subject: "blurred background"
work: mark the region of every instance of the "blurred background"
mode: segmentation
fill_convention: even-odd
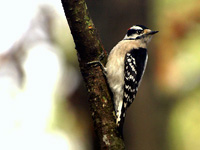
[[[1,2],[0,9],[0,16],[1,20],[0,29],[0,37],[1,41],[0,48],[0,149],[3,150],[33,150],[37,149],[40,150],[46,149],[51,150],[98,150],[99,148],[95,134],[87,100],[87,94],[79,69],[75,47],[60,1],[56,0],[22,0],[14,1],[9,0]],[[135,24],[142,24],[154,30],[160,31],[152,40],[148,47],[149,59],[145,74],[135,101],[128,110],[124,128],[124,137],[127,150],[199,150],[200,144],[200,42],[200,0],[131,0],[121,1],[111,0],[109,1],[87,0],[88,8],[99,33],[105,48],[109,52],[115,44],[123,38],[128,28]]]

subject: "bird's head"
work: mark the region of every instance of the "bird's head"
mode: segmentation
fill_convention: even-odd
[[[145,43],[146,45],[149,41],[150,42],[151,39],[153,35],[157,33],[159,31],[153,31],[146,27],[142,25],[136,25],[132,26],[132,27],[128,29],[127,33],[124,38],[124,40],[140,40],[140,41]]]

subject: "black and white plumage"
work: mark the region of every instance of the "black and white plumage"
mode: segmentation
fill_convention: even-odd
[[[119,128],[120,132],[122,132],[123,125],[125,116],[125,113],[127,109],[131,104],[134,100],[136,95],[145,70],[148,57],[147,52],[147,43],[150,42],[152,35],[159,31],[152,31],[146,27],[141,25],[136,25],[129,28],[123,40],[118,43],[111,51],[108,58],[106,66],[106,74],[109,85],[111,90],[113,94],[114,103],[116,115],[116,123]]]
[[[138,88],[139,85],[145,69],[148,56],[147,53],[147,49],[141,48],[137,49],[134,49],[129,52],[125,55],[125,59],[124,76],[124,95],[123,99],[124,104],[123,104],[125,108],[130,106],[130,105],[133,101],[137,92]]]

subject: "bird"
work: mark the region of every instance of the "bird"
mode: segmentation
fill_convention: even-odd
[[[154,31],[150,29],[143,25],[134,25],[129,28],[124,38],[120,41],[113,48],[110,52],[108,56],[106,66],[103,65],[100,60],[105,55],[101,53],[99,60],[96,61],[92,61],[86,64],[99,64],[102,69],[105,76],[106,76],[109,87],[112,93],[113,101],[114,105],[115,113],[116,124],[119,132],[123,138],[123,127],[125,119],[127,109],[131,105],[135,98],[146,68],[148,57],[147,49],[147,45],[151,40],[154,34],[158,33],[160,31]]]
[[[134,25],[129,28],[125,36],[122,40],[118,42],[116,46],[111,50],[107,60],[106,66],[104,68],[109,86],[113,94],[113,98],[116,118],[116,123],[120,134],[123,134],[123,126],[127,108],[131,105],[135,98],[142,79],[144,73],[146,68],[148,57],[147,49],[147,45],[151,40],[152,36],[159,31],[153,31],[146,27],[142,25]]]

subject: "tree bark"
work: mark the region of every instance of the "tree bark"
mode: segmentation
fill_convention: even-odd
[[[102,71],[100,66],[86,64],[91,61],[98,60],[100,55],[103,53],[105,56],[103,60],[103,64],[105,64],[107,54],[103,47],[103,46],[97,33],[97,31],[91,19],[86,5],[85,0],[61,0],[67,20],[69,24],[71,31],[76,47],[80,68],[83,77],[85,82],[89,97],[90,108],[94,124],[95,131],[97,135],[101,149],[117,150],[121,150],[125,149],[124,143],[121,135],[118,133],[114,115],[115,115],[113,104],[107,84],[106,79]]]

